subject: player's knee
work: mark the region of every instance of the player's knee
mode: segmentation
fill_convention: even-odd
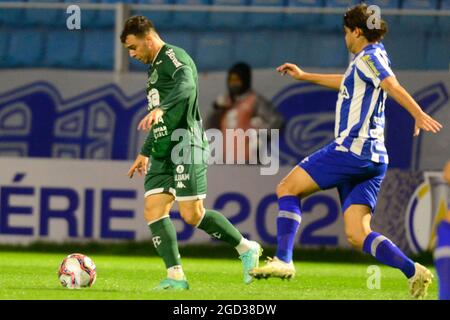
[[[203,212],[197,208],[193,209],[180,208],[180,214],[184,221],[188,224],[192,226],[197,226],[201,219],[203,215]]]
[[[348,229],[346,228],[345,232],[347,240],[351,246],[359,249],[363,247],[363,244],[366,237],[362,231],[363,230],[354,230]]]
[[[144,209],[144,218],[147,222],[151,222],[160,218],[165,215],[163,208],[152,207],[146,206]]]
[[[293,191],[285,181],[281,181],[277,186],[276,189],[276,193],[278,197],[278,198],[289,195],[294,195]]]

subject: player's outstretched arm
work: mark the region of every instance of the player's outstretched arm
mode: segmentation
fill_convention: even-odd
[[[337,90],[339,90],[344,75],[338,74],[323,74],[309,73],[305,72],[296,65],[291,63],[285,63],[277,68],[276,70],[283,75],[288,74],[292,77],[297,80],[301,80],[310,82],[326,87]]]
[[[418,135],[421,129],[435,133],[437,133],[442,127],[442,125],[424,112],[421,108],[406,90],[400,85],[395,76],[389,76],[382,80],[380,84],[381,88],[386,91],[389,96],[390,96],[403,107],[408,111],[415,120],[414,136]]]

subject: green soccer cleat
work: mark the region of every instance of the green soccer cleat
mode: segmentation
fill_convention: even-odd
[[[244,275],[243,279],[245,284],[249,284],[253,281],[253,277],[249,274],[250,270],[259,266],[259,258],[262,254],[263,249],[261,247],[258,242],[253,241],[249,241],[252,243],[253,247],[244,253],[239,256],[243,264],[243,271]]]
[[[188,282],[184,279],[185,280],[178,280],[167,278],[162,280],[159,284],[154,290],[188,290],[189,288]]]

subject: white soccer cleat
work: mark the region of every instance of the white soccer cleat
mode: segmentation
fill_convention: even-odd
[[[255,268],[248,273],[253,277],[257,279],[261,279],[262,278],[266,279],[272,277],[277,277],[283,279],[290,279],[294,277],[296,272],[292,261],[288,263],[281,260],[276,257],[273,258],[267,257],[266,263],[264,266]]]
[[[428,288],[432,282],[432,280],[434,277],[432,273],[425,267],[418,263],[415,263],[416,270],[414,276],[408,280],[410,292],[413,297],[417,299],[423,299],[427,296],[427,292]]]

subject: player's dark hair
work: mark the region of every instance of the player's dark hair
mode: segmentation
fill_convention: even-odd
[[[128,18],[125,23],[124,28],[120,36],[121,42],[124,43],[128,35],[134,35],[137,37],[144,37],[150,30],[156,31],[154,26],[152,22],[148,18],[144,16],[133,16]]]
[[[387,24],[384,20],[380,19],[379,24],[379,28],[375,27],[369,29],[369,25],[374,22],[373,19],[373,12],[370,10],[368,10],[368,4],[362,3],[348,9],[343,18],[344,22],[344,25],[352,31],[353,31],[357,28],[361,29],[364,36],[369,42],[376,42],[381,40],[387,32],[388,28]]]

